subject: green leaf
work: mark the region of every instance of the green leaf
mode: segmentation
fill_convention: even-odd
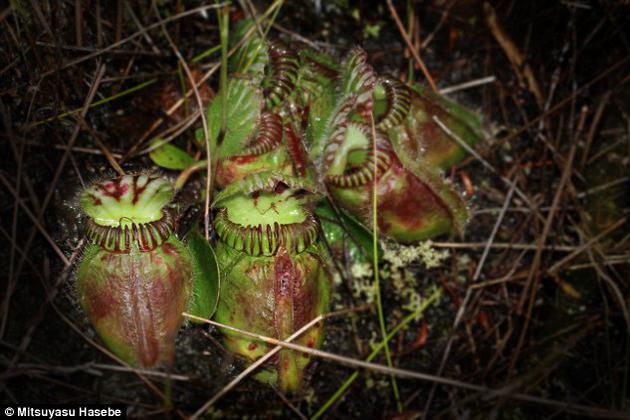
[[[327,140],[326,136],[328,133],[328,126],[335,108],[337,98],[336,89],[333,82],[319,83],[316,94],[313,94],[310,100],[309,121],[306,134],[312,159],[314,160],[319,157]]]
[[[203,128],[199,128],[194,131],[195,139],[199,145],[203,147],[205,144],[205,138]]]
[[[227,107],[227,113],[226,130],[224,134],[222,143],[218,147],[218,157],[227,157],[240,152],[250,137],[254,134],[262,108],[263,102],[262,91],[253,85],[251,81],[233,78],[229,83],[226,97]],[[223,106],[223,95],[218,94],[213,101],[208,109],[208,119],[210,142],[213,149],[217,146],[221,124],[221,111]]]
[[[360,247],[365,256],[371,256],[373,248],[373,236],[372,231],[343,209],[340,208],[338,215],[328,200],[323,200],[317,205],[315,212],[317,216],[337,224],[341,226],[348,234],[353,243]],[[378,259],[382,259],[383,251],[379,243],[378,248]]]
[[[164,143],[148,154],[149,156],[155,164],[163,168],[175,170],[183,170],[195,163],[195,160],[182,149],[170,143]],[[153,146],[163,143],[164,139],[156,139],[150,143]]]
[[[193,268],[193,291],[191,301],[189,304],[188,312],[196,316],[207,319],[211,318],[216,310],[220,291],[220,272],[218,263],[214,251],[205,238],[197,229],[192,229],[187,236],[186,242],[192,258]]]

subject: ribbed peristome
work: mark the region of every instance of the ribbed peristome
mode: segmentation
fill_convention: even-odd
[[[82,209],[88,218],[85,227],[86,235],[90,241],[108,251],[116,253],[129,253],[134,247],[143,252],[152,251],[166,241],[174,231],[174,219],[167,207],[173,196],[173,187],[169,180],[156,174],[129,174],[114,178],[101,180],[82,191],[79,198]]]
[[[90,241],[98,245],[102,248],[108,251],[118,253],[128,253],[135,246],[142,252],[148,252],[153,250],[166,241],[172,235],[174,228],[174,223],[172,215],[169,211],[164,209],[162,218],[155,221],[143,223],[134,223],[133,221],[115,226],[105,226],[97,224],[92,218],[88,219],[85,228],[86,235]]]
[[[225,245],[252,256],[274,256],[281,248],[292,254],[300,254],[316,242],[319,230],[319,224],[307,205],[311,193],[306,189],[299,188],[295,178],[289,177],[283,182],[279,174],[263,174],[245,179],[239,190],[224,191],[222,197],[217,197],[215,211],[214,224],[218,237]]]
[[[216,231],[221,241],[232,248],[253,256],[270,256],[275,255],[280,247],[286,249],[289,253],[298,254],[307,249],[317,238],[319,226],[313,215],[309,213],[303,222],[284,224],[277,223],[243,226],[229,220],[227,208],[221,208],[216,215],[214,222]]]

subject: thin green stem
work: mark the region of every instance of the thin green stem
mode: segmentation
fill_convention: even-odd
[[[153,84],[157,82],[159,78],[153,78],[116,94],[98,101],[93,102],[90,106],[89,109],[105,104],[119,98],[130,94],[140,90]],[[64,118],[75,114],[80,112],[84,109],[81,107],[60,114],[46,119],[35,122],[28,127],[33,128],[42,124],[58,119]]]
[[[221,118],[221,133],[224,133],[227,125],[227,105],[227,85],[228,63],[228,47],[229,25],[229,10],[227,6],[225,6],[217,11],[220,30],[221,56],[220,81],[221,103],[223,104]]]
[[[375,125],[373,116],[371,113],[372,142],[374,162],[373,163],[374,179],[372,191],[373,205],[372,209],[373,217],[372,223],[373,225],[373,244],[372,255],[373,259],[374,281],[377,309],[381,334],[385,343],[385,353],[388,367],[392,368],[393,365],[389,348],[384,314],[382,304],[382,300],[380,286],[380,279],[378,263],[378,195],[377,157]],[[398,412],[401,413],[403,410],[396,379],[392,374],[391,379],[392,387]]]
[[[183,106],[186,116],[187,116],[189,111],[188,98],[185,94],[186,92],[186,75],[184,70],[181,64],[181,62],[178,62],[178,73],[180,85],[180,91],[182,92],[184,101]]]
[[[282,7],[284,0],[279,0],[275,9],[272,15],[264,32],[265,38],[266,38],[269,31],[272,27],[279,12]]]
[[[201,61],[205,58],[211,55],[217,51],[221,49],[222,46],[223,45],[219,44],[215,46],[210,48],[195,56],[191,59],[191,62],[196,64],[197,63]]]
[[[414,0],[407,0],[407,6],[408,24],[409,36],[413,36],[411,29],[414,22],[415,17],[414,10]],[[414,81],[415,70],[414,67],[414,61],[410,51],[409,53],[408,64],[408,85],[412,85]]]
[[[387,335],[386,339],[377,344],[366,359],[367,362],[371,362],[381,351],[386,345],[388,341],[396,335],[412,321],[418,317],[431,305],[441,297],[441,289],[436,289],[422,304],[417,310],[407,316],[391,331]],[[346,380],[324,404],[311,418],[311,420],[315,420],[321,417],[345,392],[356,379],[360,372],[356,370]]]
[[[284,0],[276,0],[263,14],[258,21],[260,23],[268,18],[270,14],[272,14],[266,27],[263,33],[263,41],[265,40],[267,35],[273,24],[283,4]],[[251,54],[250,61],[246,63],[246,65],[241,67],[246,70],[252,65],[261,49],[264,43],[259,43],[257,51],[253,54]],[[243,64],[240,62],[239,66]],[[245,58],[245,56],[242,57]]]
[[[168,375],[164,384],[164,403],[166,411],[167,412],[169,412],[173,410],[172,392],[172,378]],[[170,372],[170,367],[169,370]]]

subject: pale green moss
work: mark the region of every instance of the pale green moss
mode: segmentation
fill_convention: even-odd
[[[360,262],[352,265],[351,269],[353,277],[358,278],[371,278],[373,275],[373,268],[371,263],[364,262]]]
[[[428,240],[412,245],[403,245],[395,243],[382,243],[384,251],[383,259],[391,264],[392,270],[396,270],[405,267],[414,262],[420,261],[428,268],[435,268],[440,267],[443,261],[449,257],[449,252],[446,250],[436,250],[433,246],[432,241]]]
[[[380,268],[379,272],[382,279],[392,285],[396,299],[400,302],[400,309],[409,312],[414,312],[422,305],[424,295],[428,294],[426,290],[421,291],[418,286],[417,267],[409,268],[414,263],[420,263],[428,269],[439,267],[449,256],[449,252],[445,250],[436,250],[433,246],[431,241],[425,241],[414,245],[401,245],[396,243],[382,242],[384,263]],[[372,263],[354,263],[351,268],[353,277],[353,296],[369,304],[375,302],[375,293]]]

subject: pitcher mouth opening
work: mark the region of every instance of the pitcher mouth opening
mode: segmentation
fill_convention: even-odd
[[[119,253],[128,253],[136,246],[140,252],[149,252],[155,249],[162,244],[173,234],[174,228],[174,218],[170,211],[166,209],[162,209],[162,217],[154,221],[141,223],[137,223],[130,219],[121,218],[120,222],[118,226],[107,226],[98,224],[91,218],[88,219],[85,229],[86,235],[91,242],[110,252]]]
[[[374,175],[379,178],[391,167],[393,151],[388,141],[383,137],[382,132],[376,131],[376,152],[373,147],[363,149],[366,154],[356,163],[347,163],[342,174],[332,174],[325,177],[325,182],[334,187],[341,188],[354,188],[366,185],[374,180]],[[370,128],[366,126],[353,124],[369,139],[372,135]],[[374,144],[371,140],[369,143]]]
[[[317,240],[319,228],[318,222],[312,214],[308,213],[302,222],[283,224],[276,222],[272,224],[261,224],[245,226],[230,221],[227,208],[222,208],[217,211],[214,221],[215,229],[220,240],[231,248],[253,256],[274,256],[280,248],[286,249],[289,253],[298,254],[304,251]]]
[[[89,240],[107,251],[118,253],[127,253],[136,248],[143,252],[152,251],[168,239],[174,229],[174,217],[167,208],[173,197],[174,193],[172,184],[167,178],[154,174],[139,173],[141,174],[128,174],[96,182],[81,192],[79,199],[81,207],[88,218],[84,230]]]

